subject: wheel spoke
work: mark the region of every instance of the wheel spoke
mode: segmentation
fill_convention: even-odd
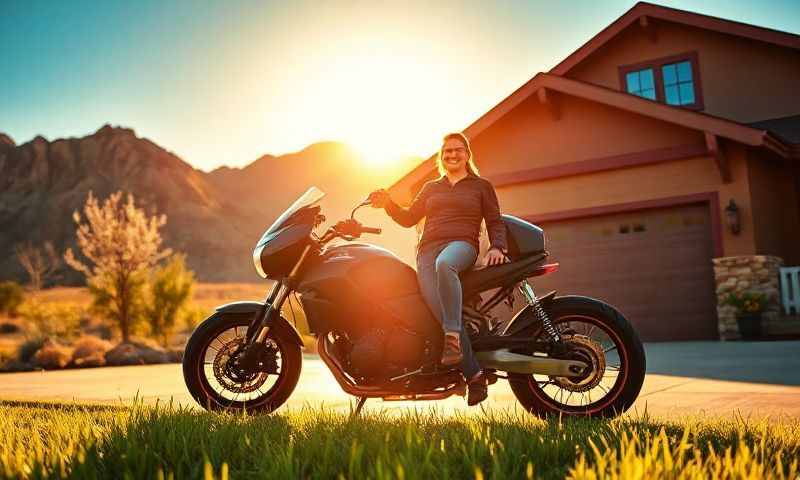
[[[586,337],[592,338],[592,336],[591,335],[595,328],[595,325],[591,324],[587,324],[591,328],[585,329],[585,333]]]
[[[618,337],[600,320],[594,318],[575,314],[554,319],[554,327],[563,335],[572,334],[576,335],[576,342],[589,342],[593,351],[595,356],[602,354],[607,364],[599,379],[595,378],[596,384],[589,390],[582,391],[565,387],[571,385],[572,379],[563,379],[556,381],[551,378],[543,380],[532,377],[531,387],[539,390],[544,396],[548,397],[557,404],[561,404],[560,408],[583,406],[605,401],[610,401],[605,397],[620,394],[614,390],[621,378],[620,374],[626,367],[625,363],[624,346],[613,340]],[[547,338],[543,330],[539,335],[539,339]],[[578,397],[576,402],[571,401],[573,396]],[[594,372],[595,376],[601,372]]]

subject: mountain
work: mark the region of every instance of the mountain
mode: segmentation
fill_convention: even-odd
[[[174,154],[145,138],[137,137],[132,129],[106,125],[87,137],[58,139],[51,142],[40,136],[18,146],[8,135],[0,134],[0,279],[25,280],[24,272],[14,256],[14,246],[29,241],[36,245],[50,240],[60,252],[75,244],[75,226],[71,213],[81,210],[89,191],[101,199],[118,190],[133,193],[137,204],[148,211],[167,214],[167,224],[162,230],[166,246],[186,253],[189,264],[202,281],[251,281],[255,279],[251,258],[252,248],[266,226],[309,186],[316,185],[328,194],[322,205],[329,220],[339,219],[371,190],[392,183],[385,173],[365,170],[356,153],[343,144],[332,142],[314,144],[299,152],[280,156],[265,155],[243,168],[222,167],[208,173],[196,169]],[[71,284],[81,280],[76,273],[65,269],[61,280]],[[409,159],[406,165],[410,168],[420,159]]]

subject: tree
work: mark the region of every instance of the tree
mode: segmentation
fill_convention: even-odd
[[[84,207],[85,224],[77,210],[72,216],[77,225],[77,244],[82,254],[88,260],[89,265],[77,259],[70,247],[63,258],[69,266],[85,275],[90,289],[94,296],[94,306],[104,312],[118,324],[124,342],[129,341],[131,329],[140,316],[136,313],[141,308],[144,282],[149,269],[172,252],[168,249],[161,250],[162,239],[158,230],[166,223],[166,215],[149,217],[143,210],[135,206],[133,196],[128,193],[125,204],[121,202],[122,192],[118,191],[105,200],[101,205],[90,191]]]
[[[35,291],[40,290],[47,280],[53,277],[55,272],[60,265],[60,259],[51,241],[46,241],[42,249],[34,246],[29,242],[23,245],[17,245],[15,248],[17,259],[26,271],[29,277],[31,289]]]
[[[151,295],[149,303],[145,310],[145,315],[150,325],[151,334],[159,339],[164,347],[168,346],[169,337],[173,330],[179,313],[185,306],[192,293],[194,281],[194,275],[192,271],[187,269],[184,255],[175,255],[163,266],[156,269],[153,274],[150,286]]]
[[[24,299],[23,289],[16,283],[12,281],[7,281],[3,282],[0,282],[0,313],[7,313],[8,315],[15,316],[18,308],[22,303]]]

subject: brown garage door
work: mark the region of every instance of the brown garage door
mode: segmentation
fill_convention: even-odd
[[[561,294],[578,294],[602,299],[618,308],[635,327],[644,341],[718,339],[712,263],[712,245],[708,205],[689,206],[649,210],[540,224],[545,231],[550,259],[561,263],[560,270],[534,280],[533,284],[540,295],[555,288]]]

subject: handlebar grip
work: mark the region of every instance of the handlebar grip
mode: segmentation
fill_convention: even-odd
[[[381,228],[366,227],[362,227],[361,229],[363,233],[377,234],[381,234],[382,230]]]

